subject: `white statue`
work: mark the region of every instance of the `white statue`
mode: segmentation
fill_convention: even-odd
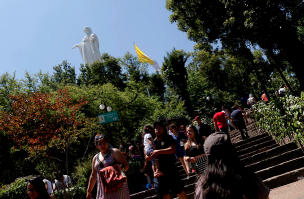
[[[91,64],[96,61],[101,61],[101,57],[99,49],[99,43],[98,39],[96,35],[92,33],[92,31],[90,27],[84,27],[84,29],[83,30],[86,35],[83,39],[82,43],[74,45],[72,48],[73,49],[76,47],[78,47],[80,51],[84,64]]]

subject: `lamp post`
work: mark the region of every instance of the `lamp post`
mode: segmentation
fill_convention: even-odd
[[[103,104],[100,104],[99,107],[102,111],[103,110],[106,108],[107,112],[111,112],[112,110],[113,109],[109,106],[105,107],[107,106]]]
[[[112,107],[108,106],[105,105],[107,104],[102,104],[102,102],[99,106],[99,107],[101,110],[105,110],[105,108],[107,112],[111,112],[112,111]],[[106,125],[109,131],[110,139],[112,142],[112,139],[113,141],[112,136],[110,132],[111,132],[110,126],[111,125],[107,124]]]

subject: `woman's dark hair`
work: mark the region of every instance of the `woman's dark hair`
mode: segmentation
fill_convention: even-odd
[[[50,199],[50,197],[45,187],[45,185],[41,177],[35,177],[27,181],[29,183],[33,185],[35,190],[39,195],[38,199]]]
[[[259,177],[254,173],[248,169],[243,166],[238,157],[234,148],[222,150],[223,152],[216,155],[207,155],[207,163],[204,174],[200,178],[197,184],[195,192],[195,199],[243,199],[243,195],[247,198],[267,198],[269,193],[269,189],[264,185]]]
[[[205,171],[203,175],[200,178],[197,184],[196,191],[196,199],[243,199],[243,196],[240,171],[240,166],[238,161],[234,163],[233,160],[229,160],[229,158],[225,157],[217,158],[219,157],[213,157],[212,155],[208,155],[207,158],[208,159]]]
[[[193,130],[195,137],[197,145],[198,149],[199,148],[203,147],[204,141],[203,139],[198,132],[195,126],[191,125],[188,125],[187,128],[191,128]],[[190,139],[188,139],[188,142],[190,142]],[[191,144],[190,145],[191,147]]]

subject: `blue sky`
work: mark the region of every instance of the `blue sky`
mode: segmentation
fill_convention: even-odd
[[[98,37],[101,54],[106,52],[115,57],[122,57],[128,51],[136,55],[133,44],[133,42],[147,55],[162,65],[163,57],[175,47],[178,50],[182,49],[188,52],[193,50],[194,43],[187,39],[187,34],[178,30],[176,24],[171,24],[169,20],[170,13],[165,7],[165,0],[91,0],[83,1],[73,0],[12,0],[14,1],[4,0],[0,2],[0,22],[2,29],[0,33],[2,48],[0,48],[1,60],[1,70],[0,75],[6,72],[13,74],[14,70],[18,79],[24,78],[25,70],[31,74],[38,73],[40,68],[43,72],[54,73],[53,66],[60,64],[63,60],[67,60],[73,66],[75,66],[77,75],[79,74],[79,66],[83,62],[78,48],[72,49],[75,44],[81,43],[84,36],[83,28],[88,25]],[[153,67],[149,65],[149,72],[154,73],[155,71]]]

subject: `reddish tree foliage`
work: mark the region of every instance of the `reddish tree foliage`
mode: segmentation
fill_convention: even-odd
[[[80,124],[77,118],[77,115],[82,106],[88,103],[84,98],[74,103],[66,88],[63,90],[59,90],[57,95],[54,101],[53,95],[39,92],[34,92],[28,95],[26,94],[10,95],[11,103],[11,110],[7,111],[2,110],[0,113],[0,130],[4,130],[10,135],[10,139],[14,140],[17,146],[22,147],[22,146],[29,150],[43,149],[50,141],[57,138],[62,132],[65,129],[77,128]]]

